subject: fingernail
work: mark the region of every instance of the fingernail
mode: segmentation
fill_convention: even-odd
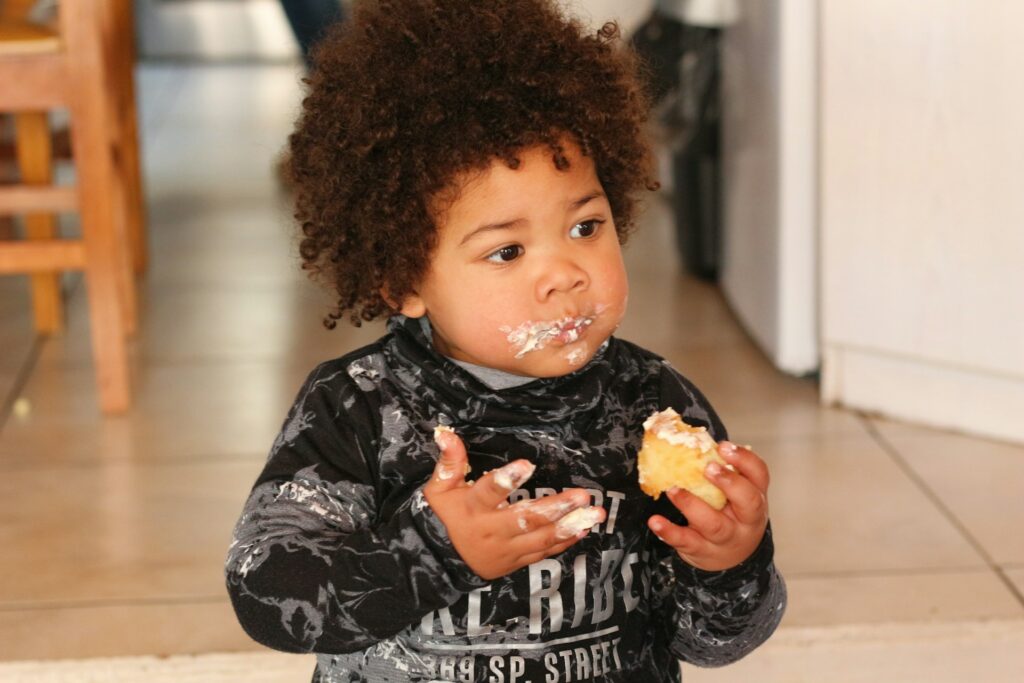
[[[731,457],[735,457],[737,454],[737,448],[735,444],[729,441],[724,441],[720,443],[720,452],[727,458]]]
[[[531,477],[535,469],[535,465],[527,461],[521,461],[517,460],[495,471],[494,480],[501,487],[511,491],[517,488]]]
[[[652,520],[649,524],[649,526],[656,534],[661,532],[663,528],[663,523],[658,520]]]
[[[566,515],[556,522],[556,538],[564,540],[576,536],[583,535],[599,522],[601,514],[601,508],[595,507],[587,507],[575,510]]]
[[[451,441],[454,436],[454,431],[451,427],[444,425],[437,425],[433,431],[433,437],[436,444],[443,453],[451,444]]]
[[[676,486],[671,486],[666,492],[670,497],[674,497],[676,495],[681,491],[680,487]]]
[[[723,467],[719,463],[715,462],[712,462],[707,465],[705,472],[708,475],[712,477],[717,477],[721,475],[723,471]]]

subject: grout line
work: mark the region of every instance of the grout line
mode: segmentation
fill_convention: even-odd
[[[880,569],[848,570],[828,571],[809,571],[803,572],[787,570],[783,572],[786,579],[820,579],[875,578],[918,576],[940,576],[946,574],[979,573],[991,573],[991,567],[979,564],[970,566],[932,567]]]
[[[164,605],[214,604],[227,601],[227,594],[223,595],[207,595],[161,598],[138,598],[104,599],[100,598],[45,602],[14,602],[0,603],[0,612],[53,610],[58,609],[85,609],[109,607],[139,607]]]
[[[25,360],[22,364],[17,373],[9,394],[3,398],[3,402],[0,406],[0,434],[1,436],[9,418],[13,412],[15,403],[28,382],[38,360],[45,338],[37,333],[33,339],[32,344]]]
[[[1002,582],[1023,608],[1024,606],[1024,595],[1007,575],[1002,567],[998,565],[984,547],[937,494],[911,466],[903,457],[892,443],[888,441],[865,414],[858,413],[867,431],[872,437],[890,456],[893,461],[911,480],[982,558],[988,567]]]
[[[156,457],[145,459],[129,456],[113,458],[103,458],[90,460],[81,458],[60,462],[37,462],[30,457],[12,461],[0,460],[0,473],[7,473],[93,469],[98,467],[127,466],[135,468],[147,468],[248,463],[265,464],[267,452],[255,453],[196,454],[184,456],[172,456]]]

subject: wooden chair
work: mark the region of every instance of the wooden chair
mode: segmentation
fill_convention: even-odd
[[[36,327],[43,334],[61,329],[62,312],[58,280],[61,271],[83,270],[87,289],[92,347],[102,411],[109,414],[125,412],[132,401],[127,341],[137,326],[134,276],[147,266],[133,74],[132,18],[130,0],[65,0],[60,3],[56,27],[44,27],[28,23],[22,12],[26,0],[0,0],[0,111],[14,114],[20,183],[0,185],[0,213],[25,215],[26,240],[0,242],[0,274],[32,274]],[[47,110],[66,107],[70,115],[72,151],[76,182],[74,187],[54,185]],[[57,239],[54,214],[76,210],[80,216],[81,239]]]

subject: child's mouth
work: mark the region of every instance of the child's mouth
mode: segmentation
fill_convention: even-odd
[[[530,352],[545,348],[549,343],[563,346],[577,341],[595,320],[597,313],[585,316],[568,316],[562,319],[551,321],[528,321],[513,329],[509,327],[504,327],[500,330],[507,333],[507,339],[516,352],[515,359],[521,358]]]

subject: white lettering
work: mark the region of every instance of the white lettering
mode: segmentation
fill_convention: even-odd
[[[455,679],[455,657],[443,657],[440,669],[440,676],[449,680]]]
[[[435,618],[440,618],[443,633],[450,636],[455,634],[454,624],[452,618],[450,610],[447,606],[437,611],[429,613],[422,618],[421,623],[421,632],[425,635],[433,635]]]
[[[590,650],[592,661],[593,674],[595,677],[603,674],[606,669],[602,667],[602,661],[600,655],[600,644],[595,643],[590,645]]]
[[[586,555],[581,553],[574,560],[573,568],[574,584],[574,601],[573,606],[574,614],[572,623],[572,627],[575,628],[581,625],[586,608],[586,584],[587,580]]]
[[[585,489],[591,496],[593,500],[593,507],[603,507],[604,503],[604,494],[600,489]],[[591,529],[591,533],[598,533],[600,530],[600,523],[594,525]]]
[[[613,533],[617,517],[620,502],[624,499],[625,493],[614,491],[605,491],[606,495],[611,501],[606,523],[605,533]]]
[[[488,678],[489,683],[504,683],[505,679],[501,667],[503,663],[503,658],[500,656],[491,656],[489,662],[489,669],[493,675]]]
[[[602,551],[602,556],[600,573],[593,587],[594,609],[592,620],[592,624],[599,624],[612,616],[614,609],[612,578],[613,570],[621,559],[623,553],[623,549],[610,549]]]
[[[547,652],[544,656],[544,664],[547,671],[545,678],[545,683],[559,683],[558,672],[556,667],[558,655],[554,652]]]
[[[509,659],[509,683],[516,683],[525,672],[525,658],[521,656],[511,656]]]
[[[622,666],[617,649],[618,645],[622,638],[615,638],[611,644],[613,657],[615,664],[617,670],[622,668]]]
[[[547,598],[551,633],[556,632],[561,629],[563,616],[563,608],[561,596],[558,590],[561,579],[561,563],[552,559],[546,559],[529,565],[530,613],[529,633],[534,634],[542,633],[543,602]],[[544,585],[544,573],[550,577],[546,586]]]
[[[474,656],[464,656],[460,662],[460,680],[463,683],[472,683],[475,677],[474,674]]]
[[[470,637],[486,635],[492,632],[492,626],[488,625],[484,626],[481,625],[481,608],[482,594],[491,590],[491,586],[485,586],[471,592],[468,599],[467,624],[467,633]]]
[[[638,561],[639,557],[637,553],[633,552],[627,555],[621,567],[621,572],[623,580],[623,600],[627,614],[636,608],[640,601],[640,597],[633,594],[633,576],[632,565]]]
[[[572,652],[571,648],[566,650],[563,650],[559,653],[562,658],[565,675],[565,680],[571,680],[571,670]]]
[[[576,668],[576,675],[578,679],[590,678],[590,664],[586,649],[582,648],[574,648],[573,652],[575,656]]]

